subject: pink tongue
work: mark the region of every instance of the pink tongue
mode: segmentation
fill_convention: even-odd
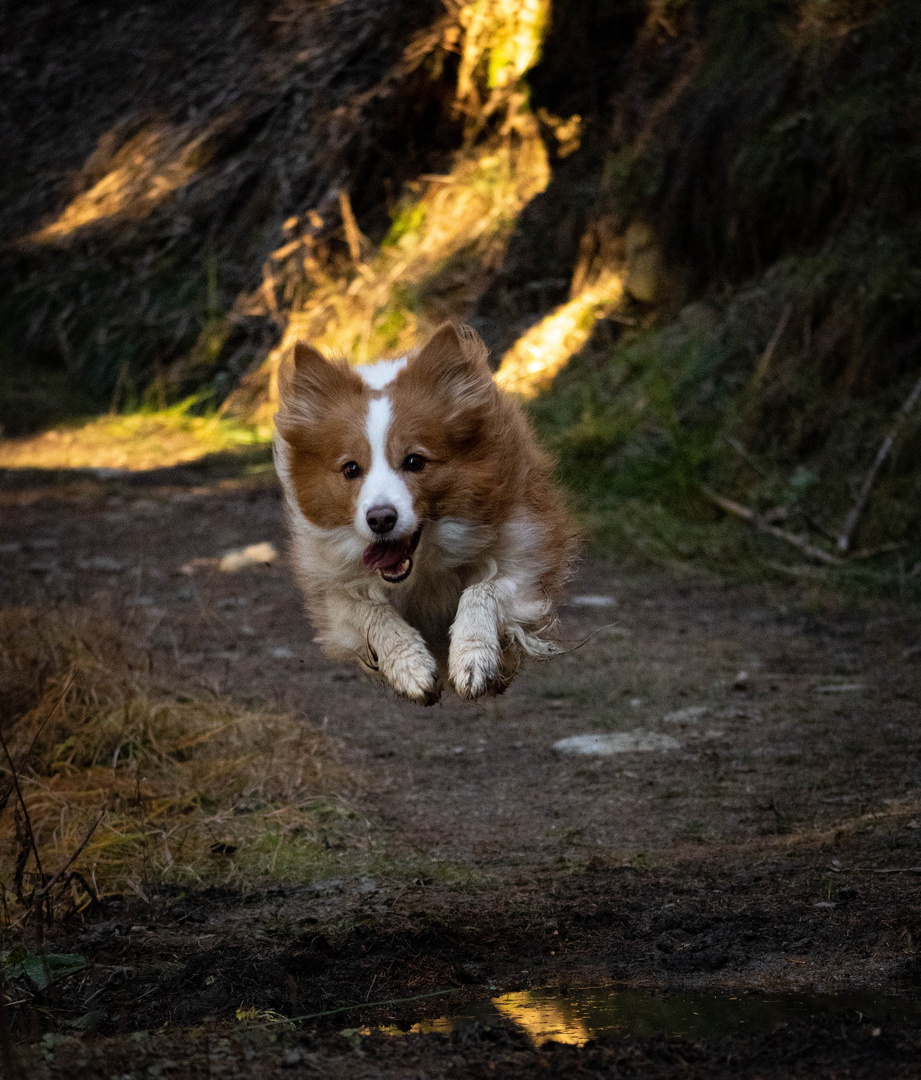
[[[363,554],[363,562],[365,567],[370,570],[396,570],[410,554],[411,538],[378,542],[368,545]]]

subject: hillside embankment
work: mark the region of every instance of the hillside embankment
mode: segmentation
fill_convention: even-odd
[[[906,0],[632,0],[600,6],[578,0],[368,4],[365,0],[262,0],[258,3],[127,5],[117,11],[76,3],[32,5],[4,39],[3,271],[0,418],[9,436],[96,409],[155,408],[182,400],[264,421],[272,411],[272,373],[281,349],[299,335],[357,359],[406,348],[447,317],[472,322],[486,338],[506,386],[538,398],[533,411],[583,509],[618,508],[661,559],[722,557],[703,541],[680,540],[641,508],[656,504],[694,526],[747,510],[764,544],[821,570],[856,552],[867,557],[852,574],[905,590],[917,583],[919,409],[919,166],[915,134],[921,101],[918,5]]]

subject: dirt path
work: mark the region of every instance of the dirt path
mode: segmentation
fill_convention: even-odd
[[[283,1063],[304,1076],[560,1075],[844,1075],[921,1076],[921,1044],[911,1024],[894,1021],[880,1034],[855,1014],[836,1026],[803,1019],[778,1030],[681,1040],[627,1036],[587,1047],[537,1048],[521,1028],[496,1024],[400,1039],[355,1034],[361,1024],[412,1023],[506,991],[619,983],[635,987],[741,993],[880,991],[909,994],[921,985],[921,757],[918,612],[896,604],[825,595],[813,586],[727,586],[708,579],[629,574],[591,560],[584,564],[561,613],[564,639],[585,646],[522,675],[504,698],[469,707],[450,699],[428,711],[396,701],[322,657],[313,643],[286,562],[223,574],[213,560],[228,549],[267,540],[284,550],[281,503],[270,477],[234,478],[184,467],[135,480],[7,475],[1,490],[6,604],[78,603],[120,613],[148,649],[161,676],[263,707],[297,710],[339,742],[342,759],[358,779],[348,802],[367,823],[369,854],[360,872],[251,892],[112,901],[98,917],[54,930],[60,942],[90,959],[87,976],[61,985],[47,1005],[59,1018],[95,1015],[100,1034],[76,1033],[61,1020],[43,1045],[47,1076],[115,1075],[122,1062],[175,1075],[273,1076]],[[321,1018],[298,1029],[233,1022],[239,1007],[293,1016],[451,989],[451,1009],[439,997]],[[603,756],[566,754],[553,745],[573,735],[633,734],[649,749]],[[49,1023],[31,1019],[33,1039]]]

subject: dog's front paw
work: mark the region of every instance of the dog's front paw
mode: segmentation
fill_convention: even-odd
[[[502,670],[502,653],[498,645],[481,640],[457,640],[452,643],[449,659],[449,673],[451,681],[457,694],[461,699],[473,701],[489,693],[501,693],[507,684],[507,680]]]
[[[379,671],[399,694],[419,704],[428,705],[434,704],[439,700],[440,692],[437,683],[437,663],[421,640],[402,642],[379,659]]]

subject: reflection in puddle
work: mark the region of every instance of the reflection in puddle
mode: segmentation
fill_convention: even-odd
[[[848,1013],[881,1024],[889,1020],[921,1020],[921,1001],[908,998],[860,993],[837,995],[743,993],[733,996],[711,993],[658,994],[653,992],[604,986],[568,990],[544,989],[508,993],[468,1007],[452,1016],[421,1021],[407,1028],[394,1025],[362,1030],[394,1035],[439,1033],[448,1034],[472,1022],[491,1023],[501,1017],[519,1026],[537,1046],[550,1040],[579,1046],[601,1036],[705,1038],[741,1031],[771,1030],[793,1020],[830,1018]]]

